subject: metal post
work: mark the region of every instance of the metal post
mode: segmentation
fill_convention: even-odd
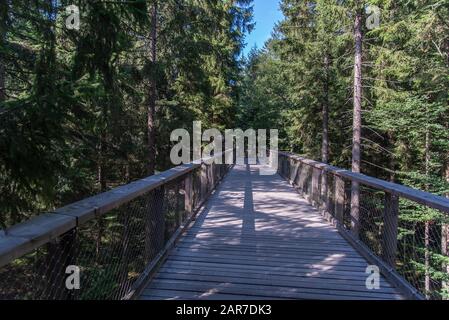
[[[187,175],[184,182],[185,186],[185,212],[187,217],[189,217],[193,212],[193,179],[192,172],[191,172],[187,174]]]
[[[200,171],[201,172],[200,181],[201,199],[201,203],[206,200],[208,187],[207,170],[207,165],[203,163],[202,163]]]
[[[335,217],[339,223],[343,224],[344,222],[344,217],[345,195],[345,184],[344,180],[340,177],[339,176],[335,176],[335,207],[334,212],[335,210]]]

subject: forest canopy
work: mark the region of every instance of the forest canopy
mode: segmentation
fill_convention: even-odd
[[[169,168],[170,132],[177,128],[191,129],[193,119],[202,121],[204,127],[233,127],[237,106],[241,68],[240,56],[244,43],[244,35],[253,28],[251,0],[226,1],[172,0],[131,0],[127,1],[67,0],[7,0],[0,3],[0,228],[12,225],[40,212],[66,204]],[[66,7],[76,5],[79,10],[79,29],[67,27]]]

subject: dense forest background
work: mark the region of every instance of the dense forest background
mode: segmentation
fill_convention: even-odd
[[[280,130],[280,148],[347,168],[357,168],[357,158],[363,173],[409,185],[442,195],[449,193],[449,4],[449,0],[371,1],[343,0],[282,0],[280,5],[285,18],[276,27],[271,38],[262,49],[254,49],[247,58],[241,58],[246,35],[253,28],[251,0],[155,0],[105,1],[5,0],[0,6],[0,226],[6,227],[39,213],[154,173],[169,168],[170,133],[175,127],[191,130],[192,120],[201,120],[204,127],[231,128],[275,128]],[[79,31],[66,28],[66,7],[73,4],[79,6],[81,23]],[[364,22],[371,17],[365,10],[370,3],[381,8],[380,25],[369,30]],[[354,157],[354,146],[360,144],[359,154]]]

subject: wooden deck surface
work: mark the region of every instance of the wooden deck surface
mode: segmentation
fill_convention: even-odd
[[[182,238],[155,277],[141,295],[140,299],[226,299],[237,300],[260,299],[401,299],[400,295],[385,279],[381,278],[380,289],[368,290],[365,284],[368,274],[364,273],[368,264],[339,234],[335,228],[323,219],[321,215],[286,182],[279,176],[260,176],[258,165],[236,165],[209,201],[195,223]]]

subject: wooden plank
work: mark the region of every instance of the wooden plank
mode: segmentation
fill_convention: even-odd
[[[280,300],[280,298],[270,297],[263,297],[252,295],[221,294],[210,292],[206,293],[197,291],[163,290],[155,290],[147,291],[141,296],[141,300],[199,300],[197,299],[206,300],[266,300]]]
[[[274,248],[278,247],[280,250],[285,249],[295,249],[299,251],[309,251],[323,252],[323,254],[330,253],[336,253],[357,254],[356,250],[352,249],[351,247],[339,246],[331,246],[327,247],[325,244],[322,246],[310,246],[307,244],[299,244],[289,245],[284,242],[279,243],[277,242],[270,242],[244,241],[243,243],[248,246],[255,248],[258,246],[264,246],[268,248]],[[184,238],[185,243],[196,243],[206,245],[210,245],[215,244],[224,243],[228,245],[237,244],[242,244],[241,240],[235,238],[234,242],[230,241],[217,241],[212,242],[208,241],[200,241],[197,239],[190,239]]]
[[[294,281],[301,280],[315,283],[338,284],[342,284],[365,288],[366,275],[360,275],[357,277],[350,277],[346,278],[342,277],[337,277],[331,274],[326,274],[302,272],[284,271],[282,272],[274,268],[262,269],[261,270],[252,268],[225,268],[228,266],[213,266],[209,265],[205,266],[197,265],[185,265],[178,263],[173,264],[168,264],[161,268],[161,272],[176,273],[182,273],[206,275],[227,275],[235,277],[240,277],[248,279],[269,279],[273,281],[279,280],[284,281]],[[383,279],[380,279],[380,284],[381,288],[386,288],[396,290],[387,282]]]
[[[319,252],[322,255],[327,253],[322,250],[313,250],[298,248],[286,247],[266,246],[258,244],[251,245],[249,244],[238,244],[222,243],[216,242],[213,244],[205,242],[201,243],[193,241],[191,242],[184,241],[177,246],[178,248],[214,250],[218,251],[222,250],[229,251],[233,251],[235,250],[262,253],[267,253],[276,252],[280,254],[290,254],[294,255],[297,254],[301,255],[308,254],[313,254],[317,255]],[[364,261],[356,252],[351,252],[334,250],[332,251],[326,251],[329,253],[340,255],[344,256],[344,258],[353,259]]]
[[[348,244],[347,241],[341,239],[319,239],[318,237],[302,238],[292,238],[286,237],[272,238],[268,238],[256,236],[244,236],[220,234],[212,234],[186,234],[185,238],[187,242],[193,242],[207,244],[205,243],[214,244],[222,244],[229,245],[233,244],[238,245],[249,245],[254,246],[254,244],[259,244],[262,246],[268,246],[275,247],[279,244],[285,247],[294,248],[295,245],[304,245],[321,243],[324,246],[332,244],[344,246],[347,248]]]
[[[287,239],[283,242],[279,241],[263,241],[257,242],[257,239],[246,240],[235,238],[226,238],[214,240],[210,240],[202,238],[185,238],[183,245],[189,245],[194,246],[195,244],[214,247],[220,246],[228,248],[233,248],[237,249],[240,248],[244,249],[245,248],[276,251],[277,248],[282,251],[322,251],[324,255],[326,252],[339,253],[345,253],[349,255],[353,254],[357,255],[356,251],[349,249],[342,244],[332,245],[330,243],[324,242],[315,243],[306,241],[296,243],[296,241]],[[289,247],[288,242],[294,243]],[[317,246],[317,244],[321,244],[322,246]],[[278,243],[281,246],[277,246]]]
[[[200,246],[195,248],[189,247],[184,247],[183,245],[178,247],[176,251],[188,252],[193,253],[193,252],[205,254],[217,254],[217,252],[224,255],[244,255],[249,258],[256,257],[269,257],[275,259],[277,258],[282,259],[286,259],[290,257],[295,257],[301,259],[302,261],[309,260],[326,260],[330,262],[328,258],[332,257],[336,260],[343,262],[347,262],[361,265],[367,262],[360,257],[355,255],[353,256],[347,256],[343,253],[339,253],[328,255],[324,255],[320,252],[308,251],[283,251],[262,250],[254,248],[253,249],[249,248],[244,249],[228,248],[224,247],[219,249],[215,248],[207,248]]]
[[[342,243],[342,239],[340,235],[324,228],[317,232],[306,231],[302,232],[300,227],[292,227],[290,231],[294,235],[290,236],[286,233],[288,229],[279,228],[279,233],[276,237],[271,229],[270,231],[268,227],[262,227],[258,224],[255,224],[254,228],[245,227],[245,228],[238,230],[241,232],[235,231],[240,227],[237,225],[233,225],[233,228],[222,228],[218,225],[214,230],[211,229],[205,232],[195,231],[190,232],[185,236],[190,237],[192,236],[198,238],[204,237],[205,238],[209,237],[226,238],[248,239],[249,240],[253,239],[265,241],[270,241],[272,240],[281,242],[284,241],[292,241],[296,242],[307,241],[311,242],[328,241],[333,241],[336,243]],[[296,236],[297,232],[299,236]]]
[[[335,216],[338,222],[343,224],[344,213],[345,195],[345,184],[344,180],[340,177],[336,176],[335,179]]]
[[[297,254],[292,255],[278,254],[274,252],[260,254],[249,251],[237,250],[219,250],[221,251],[198,249],[187,249],[183,248],[174,251],[172,254],[176,256],[185,256],[223,258],[248,260],[253,261],[270,261],[279,262],[279,264],[286,263],[318,263],[325,265],[333,265],[337,264],[343,266],[348,266],[360,268],[366,268],[367,264],[363,259],[348,259],[341,255],[332,255],[328,256],[307,254],[303,255]]]
[[[213,257],[205,255],[195,255],[197,256],[186,254],[178,254],[169,256],[173,259],[187,261],[198,261],[205,262],[225,263],[232,259],[233,262],[237,262],[243,266],[249,265],[253,265],[268,266],[277,267],[281,265],[284,265],[296,268],[309,268],[310,271],[315,270],[325,270],[328,268],[334,270],[338,270],[350,272],[364,272],[368,265],[367,263],[364,267],[360,266],[355,266],[353,267],[339,264],[335,265],[327,265],[322,263],[318,263],[306,262],[302,263],[297,261],[283,262],[278,262],[274,260],[261,258],[253,259],[236,258],[231,256]]]
[[[236,261],[243,261],[247,260],[251,262],[269,262],[278,263],[278,265],[290,264],[301,265],[312,265],[324,268],[335,266],[337,265],[341,267],[350,267],[357,270],[365,270],[368,265],[365,261],[353,261],[335,257],[323,257],[317,256],[313,257],[301,256],[290,256],[258,255],[247,255],[246,252],[228,252],[212,254],[211,251],[206,252],[204,251],[194,252],[188,251],[185,253],[174,254],[175,257],[189,257],[209,259],[232,259]]]
[[[208,281],[225,282],[245,284],[245,283],[272,286],[297,287],[303,287],[321,289],[329,289],[366,292],[372,292],[372,290],[367,289],[365,285],[365,281],[360,281],[356,283],[348,283],[344,281],[334,281],[315,279],[315,281],[311,281],[305,277],[300,278],[284,277],[285,278],[278,277],[255,275],[249,272],[244,272],[232,273],[224,271],[217,271],[213,272],[177,269],[173,268],[162,268],[160,272],[158,279],[190,280],[197,281]],[[381,286],[376,292],[397,294],[397,291],[390,286],[384,287]]]
[[[242,268],[246,268],[249,266],[254,266],[279,267],[287,267],[305,272],[313,272],[330,273],[339,272],[345,275],[350,275],[356,273],[363,273],[366,269],[358,268],[348,268],[344,266],[328,266],[309,263],[311,264],[288,263],[280,264],[275,262],[265,261],[252,261],[237,259],[232,262],[239,264]],[[193,262],[197,262],[214,263],[226,265],[225,264],[230,261],[229,258],[206,258],[202,257],[180,256],[176,256],[176,261]],[[366,274],[365,277],[366,280]]]
[[[224,237],[228,238],[237,236],[237,238],[246,239],[256,238],[259,240],[270,240],[287,241],[291,240],[294,241],[304,239],[311,241],[324,240],[322,241],[330,240],[334,240],[338,242],[342,242],[341,236],[334,230],[322,228],[326,232],[320,231],[302,231],[300,227],[291,226],[291,228],[283,227],[284,228],[279,227],[275,236],[268,226],[264,227],[257,224],[257,233],[255,233],[253,229],[244,228],[238,229],[239,225],[233,224],[228,227],[213,226],[205,224],[203,229],[194,229],[189,232],[187,236],[205,237],[209,236],[220,237]]]
[[[273,241],[283,242],[287,241],[298,242],[316,242],[318,241],[324,243],[348,243],[337,232],[333,233],[325,231],[327,233],[300,232],[297,234],[292,230],[290,231],[291,235],[286,232],[279,231],[276,235],[271,232],[265,232],[262,230],[257,230],[257,234],[246,233],[242,233],[242,230],[236,230],[233,228],[226,229],[208,228],[198,229],[193,230],[191,229],[186,234],[186,238],[194,238],[198,239],[212,237],[218,239],[225,239],[258,240],[263,240],[268,242]]]
[[[258,285],[262,286],[268,290],[282,288],[307,289],[314,289],[318,291],[325,290],[330,292],[335,291],[337,294],[341,291],[345,293],[348,291],[357,295],[364,296],[380,295],[384,296],[389,295],[397,295],[397,291],[391,288],[380,288],[376,290],[370,290],[362,286],[357,287],[353,285],[313,281],[297,281],[281,280],[277,279],[273,280],[269,279],[256,279],[213,274],[214,275],[207,275],[203,274],[199,275],[195,274],[169,273],[161,273],[158,278],[160,281],[167,280],[191,281],[199,283],[207,282],[230,283],[238,285]]]
[[[329,290],[323,289],[298,288],[277,286],[277,287],[259,285],[247,284],[242,285],[231,283],[210,282],[202,281],[202,282],[182,280],[163,280],[155,279],[143,293],[147,295],[151,295],[151,289],[175,289],[179,290],[182,288],[186,290],[231,294],[248,295],[255,295],[259,296],[284,298],[303,299],[372,299],[377,300],[381,299],[402,298],[398,295],[391,294],[373,293],[365,294],[361,292]]]
[[[279,234],[277,237],[273,235],[273,232],[265,233],[258,228],[257,232],[251,231],[240,230],[240,232],[228,230],[220,228],[216,228],[216,231],[212,230],[208,232],[188,232],[186,235],[187,238],[194,238],[199,239],[204,238],[207,240],[208,238],[215,239],[233,239],[262,241],[269,242],[273,241],[282,242],[286,244],[290,242],[297,243],[306,242],[310,243],[327,242],[332,242],[337,244],[346,243],[338,233],[332,234],[326,231],[327,232],[302,232],[301,237],[289,236],[284,233],[280,230]],[[291,230],[291,232],[295,232],[295,230]]]
[[[188,290],[197,291],[204,290],[204,292],[210,291],[220,293],[229,293],[233,294],[271,296],[281,298],[294,298],[296,299],[307,298],[300,295],[305,294],[315,295],[314,299],[328,299],[331,297],[350,297],[360,299],[372,298],[373,299],[389,299],[393,298],[402,299],[397,293],[391,292],[365,292],[349,290],[321,289],[302,287],[269,286],[254,284],[243,284],[227,282],[213,281],[181,280],[165,279],[155,280],[155,283],[144,292],[147,293],[154,288],[157,289],[167,289]],[[219,289],[225,289],[223,291]]]
[[[179,268],[209,270],[223,270],[223,267],[230,272],[241,271],[246,271],[256,273],[266,273],[278,275],[283,275],[292,277],[299,276],[306,276],[312,279],[317,278],[334,279],[348,281],[366,281],[366,274],[359,272],[351,272],[335,270],[315,270],[308,268],[304,268],[285,266],[275,266],[245,265],[229,263],[225,264],[221,263],[211,262],[183,260],[168,260],[164,265],[164,267],[171,268]],[[381,278],[381,283],[385,279]]]

